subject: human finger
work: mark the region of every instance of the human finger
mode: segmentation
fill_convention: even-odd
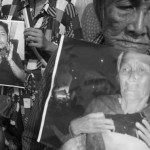
[[[145,119],[143,119],[142,122],[145,126],[150,133],[150,126],[149,122]]]
[[[98,113],[92,113],[88,115],[81,118],[81,122],[83,123],[85,127],[90,128],[92,131],[94,128],[101,129],[99,128],[114,130],[115,126],[114,128],[114,123],[112,119],[109,119],[105,118],[104,114],[100,112]]]
[[[145,127],[141,124],[137,122],[136,125],[137,128],[142,132],[143,132],[144,136],[145,134],[150,140],[150,133],[146,127]]]
[[[31,36],[35,37],[39,37],[37,36],[42,37],[43,35],[43,33],[41,32],[34,32],[30,31],[32,32],[26,32],[24,33],[25,37]]]
[[[144,141],[145,141],[149,148],[150,146],[150,140],[144,133],[139,130],[137,132],[139,137]]]
[[[79,125],[81,129],[82,132],[85,133],[90,133],[101,132],[101,130],[114,130],[115,128],[113,121],[110,119],[106,119],[102,117],[101,116],[97,118],[93,118],[93,115],[92,117],[86,116],[87,117],[83,117],[78,121],[82,124]]]
[[[36,42],[41,41],[41,38],[37,37],[29,36],[26,38],[27,43],[28,42],[32,41],[33,43],[33,41]]]
[[[104,129],[115,130],[115,126],[113,120],[109,119],[104,119],[106,118],[102,119],[94,119],[89,122],[89,126],[91,123],[91,127],[92,126],[95,128],[100,129]]]
[[[42,39],[38,37],[33,37],[29,36],[26,40],[26,41],[28,45],[28,46],[32,46],[40,48],[44,47],[44,44]]]
[[[42,47],[39,43],[31,42],[27,44],[29,45],[28,46],[40,48]]]
[[[98,113],[91,113],[87,115],[86,116],[86,117],[91,118],[105,118],[105,117],[104,113],[100,112],[96,112]]]
[[[38,32],[36,33],[41,32],[41,29],[33,28],[32,28],[27,28],[23,31],[26,32],[36,32],[34,33]]]
[[[138,129],[137,133],[140,138],[144,140],[142,141],[145,141],[148,146],[150,147],[150,133],[146,127],[146,126],[141,125],[143,124],[137,123],[136,122],[136,126]],[[144,122],[146,125],[146,122],[145,121],[141,121]]]
[[[114,125],[114,121],[111,119],[99,117],[100,118],[88,118],[89,123],[91,123],[101,125]]]

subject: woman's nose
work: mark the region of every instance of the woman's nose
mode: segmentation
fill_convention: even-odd
[[[129,77],[129,81],[133,81],[137,80],[139,76],[137,71],[136,70],[132,70],[134,71],[131,71]]]
[[[146,24],[145,19],[145,12],[143,11],[137,11],[135,15],[132,16],[135,16],[129,25],[128,24],[127,30],[128,34],[134,38],[138,38],[140,36],[144,36],[147,32]]]

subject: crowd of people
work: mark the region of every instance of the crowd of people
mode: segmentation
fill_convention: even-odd
[[[1,134],[0,139],[0,145],[1,149],[25,150],[53,150],[57,149],[68,150],[72,149],[94,150],[103,149],[109,150],[140,149],[145,150],[150,149],[150,124],[149,107],[150,85],[150,13],[150,0],[122,0],[118,1],[114,0],[95,0],[88,2],[83,0],[82,5],[84,9],[75,8],[81,4],[81,0],[72,1],[70,0],[29,0],[27,3],[31,14],[33,26],[25,29],[24,33],[25,41],[25,54],[24,69],[21,65],[19,55],[13,52],[13,45],[10,41],[8,46],[8,28],[6,24],[0,21],[0,45],[4,44],[2,48],[7,49],[5,55],[0,60],[4,59],[6,65],[5,69],[11,68],[10,78],[14,77],[24,83],[24,89],[6,87],[2,88],[2,96],[6,95],[10,98],[12,105],[7,105],[6,109],[10,108],[11,113],[10,118],[3,118],[0,130]],[[95,96],[94,101],[90,91],[81,91],[83,97],[87,98],[85,94],[89,94],[90,99],[83,103],[81,102],[83,106],[82,114],[75,115],[66,120],[59,117],[57,121],[60,125],[63,122],[67,131],[60,139],[55,135],[59,139],[60,143],[55,142],[51,140],[46,143],[37,142],[45,102],[50,89],[52,73],[61,35],[65,35],[65,38],[70,38],[80,40],[82,47],[73,45],[76,52],[69,56],[71,61],[73,54],[76,58],[82,50],[81,57],[89,53],[92,44],[96,45],[98,51],[98,57],[103,56],[102,64],[105,59],[108,66],[103,66],[100,72],[103,77],[102,79],[106,81],[102,87],[104,96],[101,94]],[[117,121],[117,115],[121,115],[121,118],[132,115],[138,115],[143,114],[142,119],[134,121],[133,126],[134,133],[128,133],[136,135],[136,142],[132,141],[130,145],[128,141],[122,140],[118,141],[116,133],[124,126],[119,124],[122,120]],[[30,60],[38,59],[33,51],[34,46],[42,58],[47,62],[46,67],[41,64],[39,68],[35,68],[31,70],[28,69]],[[3,0],[1,2],[1,20],[7,20],[11,6]],[[24,1],[19,1],[14,16],[14,20],[24,20],[22,12],[23,7],[22,5]],[[24,107],[24,100],[28,100],[29,104],[28,109]],[[105,86],[110,86],[114,90],[105,90]],[[89,42],[86,46],[81,43],[85,41]],[[41,72],[44,66],[45,68],[43,75]],[[68,112],[71,114],[73,110],[71,108]],[[13,60],[18,60],[17,65]],[[119,135],[121,140],[125,138]],[[5,78],[3,74],[0,77]]]

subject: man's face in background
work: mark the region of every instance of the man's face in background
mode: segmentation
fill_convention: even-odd
[[[117,48],[127,51],[131,49],[135,51],[143,52],[149,50],[150,48],[150,0],[104,0],[105,6],[104,4],[104,8],[102,20],[103,30],[106,41],[112,44]]]
[[[8,37],[6,32],[3,26],[0,25],[0,49],[2,49],[8,46]]]

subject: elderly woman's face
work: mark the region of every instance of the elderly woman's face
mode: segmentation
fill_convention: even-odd
[[[123,59],[119,72],[120,85],[121,89],[121,95],[126,99],[142,99],[145,97],[149,96],[150,92],[150,57],[146,55],[146,56],[139,54],[133,54],[135,53],[127,54]]]
[[[104,34],[106,41],[111,43],[118,48],[120,48],[124,50],[125,51],[130,50],[130,48],[134,49],[136,51],[140,51],[149,50],[150,48],[150,0],[104,0],[106,4],[105,5],[104,17],[103,22]]]

